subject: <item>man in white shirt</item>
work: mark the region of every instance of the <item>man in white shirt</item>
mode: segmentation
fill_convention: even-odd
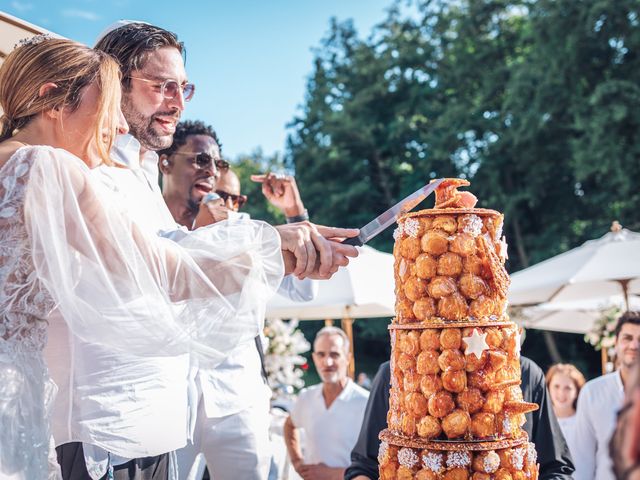
[[[640,314],[636,312],[627,312],[619,318],[615,331],[615,355],[619,367],[617,371],[589,381],[581,390],[577,407],[575,433],[575,449],[572,453],[576,470],[574,474],[575,480],[615,480],[609,453],[609,442],[615,427],[616,413],[622,405],[625,387],[628,383],[632,369],[638,358],[640,347]]]
[[[271,392],[262,375],[262,345],[258,336],[255,344],[245,344],[235,349],[229,357],[214,369],[193,367],[193,372],[199,392],[199,399],[193,441],[177,452],[180,479],[201,479],[204,468],[203,462],[195,461],[199,453],[203,453],[211,476],[217,480],[261,480],[267,478],[271,456],[269,437],[269,403]],[[221,156],[220,142],[216,133],[211,127],[199,121],[185,121],[178,124],[171,147],[159,153],[159,164],[162,175],[163,197],[176,222],[190,229],[195,223],[200,210],[200,204],[205,194],[214,192],[218,198],[210,208],[212,222],[223,220],[237,212],[244,205],[247,197],[241,194],[240,180]],[[288,219],[299,220],[306,211],[294,180],[270,175],[258,177],[262,180],[270,202],[285,213]],[[314,283],[309,279],[301,280],[287,275],[278,293],[297,301],[308,301],[314,297]],[[213,175],[217,168],[219,175]]]
[[[126,480],[161,480],[177,478],[174,457],[169,453],[185,445],[190,431],[188,407],[195,397],[193,382],[189,382],[189,355],[157,357],[143,357],[111,351],[95,344],[87,344],[62,330],[56,337],[57,341],[48,345],[51,374],[61,390],[54,412],[53,427],[59,461],[64,480],[112,478]],[[188,231],[179,232],[162,198],[157,185],[157,151],[171,144],[175,127],[188,100],[193,96],[194,88],[187,80],[183,58],[183,46],[171,32],[147,24],[127,22],[103,34],[96,47],[117,58],[121,67],[123,79],[122,109],[132,134],[119,137],[112,153],[114,160],[129,168],[101,167],[94,172],[105,187],[116,193],[121,204],[146,231],[161,234],[171,233],[176,241],[189,235]],[[346,250],[334,251],[334,243],[317,237],[318,232],[293,230],[279,230],[288,270],[304,276],[315,273],[311,261],[322,255],[323,274],[328,274],[345,261]],[[68,354],[61,363],[61,351]],[[301,261],[301,251],[308,255]]]
[[[350,452],[357,440],[369,393],[364,389],[353,382],[347,375],[349,359],[349,340],[345,333],[337,327],[324,327],[318,333],[314,341],[312,358],[323,383],[308,388],[301,391],[284,426],[284,435],[286,446],[294,468],[303,479],[316,479],[337,480],[343,478],[345,469],[350,465]],[[299,428],[304,429],[305,435],[304,456],[301,448],[298,432]]]

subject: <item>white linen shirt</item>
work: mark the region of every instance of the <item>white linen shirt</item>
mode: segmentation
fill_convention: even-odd
[[[576,413],[569,417],[562,417],[564,418],[557,417],[558,423],[565,439],[570,452],[573,458],[575,459],[574,450],[576,449],[575,444]]]
[[[100,345],[88,344],[72,334],[61,317],[55,313],[50,320],[48,344],[44,352],[52,378],[59,388],[52,415],[52,431],[56,446],[77,440],[84,443],[86,466],[92,478],[97,479],[105,475],[108,465],[108,451],[114,465],[130,459],[167,453],[186,445],[189,429],[188,394],[193,394],[194,388],[189,389],[189,354],[171,357],[143,357],[115,352]],[[117,193],[108,197],[119,204],[111,207],[122,208],[143,227],[158,233],[179,229],[166,206],[157,184],[157,155],[153,152],[147,152],[140,163],[139,151],[140,145],[131,135],[122,135],[117,138],[112,154],[115,159],[130,168],[98,167],[91,172],[103,187]]]
[[[594,379],[585,384],[580,393],[577,406],[576,421],[574,433],[574,442],[571,452],[576,469],[574,475],[574,480],[615,480],[608,448],[610,439],[615,428],[617,410],[622,406],[624,395],[624,389],[619,370]]]
[[[345,387],[328,409],[322,393],[322,384],[318,384],[302,390],[295,403],[290,414],[293,425],[297,428],[303,428],[305,432],[305,442],[304,455],[305,463],[324,463],[330,467],[346,468],[351,464],[350,453],[356,443],[363,419],[369,392],[356,384],[349,379]]]
[[[213,369],[198,369],[194,360],[196,381],[202,395],[202,400],[207,418],[219,418],[237,413],[263,403],[265,414],[268,410],[268,402],[271,396],[271,390],[264,380],[262,374],[261,360],[255,343],[237,346],[227,358]],[[277,293],[294,301],[310,301],[315,297],[317,289],[317,282],[309,279],[300,280],[288,274],[283,281]]]

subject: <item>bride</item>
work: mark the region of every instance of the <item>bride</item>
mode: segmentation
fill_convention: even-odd
[[[73,332],[84,340],[143,355],[173,355],[192,352],[206,362],[218,362],[240,342],[251,340],[259,331],[255,311],[278,288],[284,271],[280,240],[274,228],[257,221],[202,228],[179,245],[141,230],[108,196],[113,195],[90,180],[89,169],[109,161],[109,151],[116,134],[128,131],[120,109],[119,66],[107,55],[71,41],[41,37],[19,46],[6,58],[0,70],[0,106],[3,113],[0,137],[0,478],[36,480],[59,477],[48,427],[48,411],[55,395],[55,386],[49,379],[42,355],[47,336],[47,317],[57,308]]]

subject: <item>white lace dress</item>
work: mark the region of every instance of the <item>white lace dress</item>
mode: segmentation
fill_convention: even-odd
[[[263,222],[225,223],[202,229],[178,244],[141,230],[124,212],[110,207],[109,193],[92,182],[85,164],[64,150],[35,146],[20,148],[0,169],[0,478],[15,480],[58,478],[59,473],[51,454],[48,413],[55,391],[42,358],[42,350],[46,342],[47,317],[54,307],[58,308],[72,331],[81,338],[127,352],[154,356],[193,353],[205,364],[215,365],[241,342],[249,341],[258,333],[259,327],[255,312],[279,287],[283,271],[278,234]]]

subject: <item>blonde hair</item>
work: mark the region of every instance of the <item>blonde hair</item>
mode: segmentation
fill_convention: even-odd
[[[549,368],[545,376],[547,386],[548,388],[554,375],[559,374],[565,375],[571,379],[576,387],[577,393],[576,398],[573,403],[573,408],[575,409],[577,405],[577,399],[581,389],[586,382],[585,378],[581,372],[573,364],[556,364]]]
[[[80,105],[83,89],[96,81],[99,92],[97,103],[97,116],[94,137],[99,154],[104,163],[112,165],[109,154],[117,133],[118,116],[120,99],[120,72],[117,63],[108,55],[76,42],[64,39],[44,38],[37,38],[18,47],[7,56],[0,68],[0,106],[5,114],[1,117],[0,142],[10,138],[19,130],[27,126],[32,119],[42,112],[56,108],[66,108],[73,112]],[[40,86],[51,82],[57,86],[40,97]],[[102,127],[105,124],[109,125],[109,135],[105,140]]]

